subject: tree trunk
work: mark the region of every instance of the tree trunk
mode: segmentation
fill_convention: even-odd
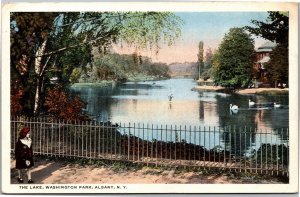
[[[40,96],[41,98],[41,91],[42,81],[42,77],[40,77],[38,76],[36,80],[36,84],[37,82],[36,87],[35,97],[34,106],[34,115],[38,115],[40,111],[41,100]]]
[[[38,115],[40,111],[41,99],[41,89],[43,82],[43,73],[44,69],[42,63],[42,58],[45,52],[47,41],[47,39],[45,39],[40,47],[37,49],[35,61],[35,65],[36,81],[36,88],[34,106],[34,115]]]

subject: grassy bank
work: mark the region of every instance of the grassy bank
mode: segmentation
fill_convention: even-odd
[[[287,88],[283,89],[279,88],[260,88],[242,89],[229,89],[219,86],[197,86],[192,89],[192,90],[197,91],[205,91],[218,92],[229,93],[244,94],[242,95],[251,94],[269,95],[282,94],[287,94],[289,93],[289,89]]]
[[[72,88],[83,87],[112,87],[121,82],[119,82],[112,80],[102,80],[104,81],[89,82],[85,82],[75,83],[71,85]],[[160,76],[153,76],[141,74],[136,74],[138,75],[129,75],[127,80],[125,81],[130,82],[135,82],[152,81],[161,80],[168,79],[168,78]]]
[[[136,73],[138,74],[134,74],[128,75],[127,81],[134,82],[149,81],[153,81],[167,79],[166,77],[160,76],[147,75],[142,73]]]
[[[72,86],[72,88],[81,87],[103,87],[112,86],[112,87],[116,85],[118,83],[112,80],[110,81],[104,81],[106,80],[98,82],[81,83],[76,83],[72,84],[71,88]]]

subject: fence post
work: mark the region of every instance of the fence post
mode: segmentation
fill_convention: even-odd
[[[170,145],[170,164],[172,164],[172,159],[173,153],[172,155],[173,143],[173,131],[172,126],[171,124],[170,133],[171,131]],[[174,139],[174,144],[175,146],[174,147],[176,153],[176,142]]]
[[[160,150],[161,148],[160,153],[160,161],[162,161],[163,155],[162,157],[163,152],[162,149],[163,151],[163,146],[162,133],[162,124],[161,126],[161,130],[160,128],[161,137],[160,135],[161,139],[160,142],[161,146]]]
[[[251,135],[252,131],[251,133],[252,129],[250,126],[249,136],[250,146],[250,156],[249,154],[250,158],[250,171],[252,174],[252,156],[253,158],[252,151],[252,136]]]
[[[147,122],[147,150],[146,148],[147,154],[146,152],[147,156],[147,166],[148,168],[149,154],[149,140],[150,142],[149,133],[149,126]]]
[[[239,129],[239,138],[240,144],[239,142],[240,146],[239,144],[240,149],[239,158],[239,169],[241,173],[242,169],[242,130],[240,126]]]
[[[286,163],[287,167],[287,176],[289,176],[289,162],[290,164],[289,159],[290,158],[289,155],[290,152],[289,147],[289,130],[287,127],[286,131],[287,135],[287,141],[286,139],[287,143],[287,155],[286,153],[287,157],[286,161],[287,159],[287,165]]]
[[[262,157],[262,153],[263,145],[261,135],[262,135],[262,131],[261,129],[260,136],[260,145],[261,149],[260,147],[261,151],[260,152],[261,156],[260,160],[261,164],[260,166],[261,170],[261,173],[263,173],[263,166],[262,162],[263,158]]]
[[[247,128],[245,125],[244,138],[244,143],[245,145],[243,153],[244,155],[244,171],[247,172],[246,160],[246,156],[247,144],[247,135],[246,137],[247,132]]]
[[[284,145],[283,140],[284,142],[283,138],[284,140],[283,135],[283,129],[281,129],[281,142],[282,140],[281,147],[281,154],[282,152],[281,157],[281,163],[282,175],[284,175],[284,153],[283,155],[284,149]]]
[[[204,169],[206,169],[206,129],[204,125],[203,130],[203,145],[204,143],[203,148],[203,159]]]
[[[98,132],[98,144],[97,142],[98,145],[97,158],[101,157],[101,126],[98,122],[98,128],[97,126],[98,130],[97,134]]]
[[[118,133],[117,135],[118,129],[117,130],[118,127],[116,123],[114,126],[114,146],[115,144],[114,149],[115,159],[117,160],[118,159],[117,146],[117,137]]]
[[[128,131],[128,159],[130,162],[130,124],[129,122]],[[124,124],[124,126],[125,126],[125,125]]]
[[[155,165],[157,168],[158,157],[157,153],[158,155],[158,125],[156,125],[156,141],[155,139],[156,143],[155,152],[156,161]]]
[[[136,127],[134,122],[133,127],[133,139],[132,137],[133,141],[133,149],[132,147],[133,151],[133,163],[135,160],[135,153],[136,155],[135,151],[136,153],[135,147],[136,149],[135,144],[136,138],[135,133],[135,129]]]
[[[214,164],[215,166],[216,158],[215,160],[216,156],[216,150],[215,146],[216,148],[215,143],[216,139],[215,132],[215,125],[214,127],[214,131],[213,129],[214,135],[214,141],[213,139],[214,143],[213,149],[214,151]]]
[[[145,150],[144,144],[145,140],[144,133],[144,124],[143,122],[142,134],[143,138],[142,136],[142,162],[144,162],[144,148]],[[148,142],[148,139],[147,140]]]
[[[139,163],[140,157],[139,158],[140,154],[140,150],[139,143],[140,145],[139,141],[139,137],[140,133],[139,135],[140,131],[139,133],[140,129],[140,123],[138,123],[138,129],[137,127],[138,131],[137,138],[138,136],[137,141],[138,139],[137,144],[137,146],[138,150],[137,148],[138,154],[137,152],[138,159],[137,159]]]
[[[234,167],[233,165],[234,168],[235,173],[237,169],[236,168],[237,164],[236,166],[237,158],[237,132],[235,124],[234,126],[234,148],[235,146],[234,151],[234,165],[233,163]]]
[[[268,151],[267,153],[268,149],[268,140],[267,135],[265,132],[263,133],[265,137],[265,148],[266,146],[265,151],[265,165],[264,163],[265,174],[267,174],[268,170]]]
[[[209,125],[208,136],[208,149],[209,153],[208,151],[209,156],[208,161],[208,167],[210,171],[211,167],[210,169],[211,165],[211,130]]]
[[[224,149],[223,153],[224,151],[224,156],[223,160],[224,164],[224,169],[227,165],[226,158],[226,135],[227,137],[226,132],[227,128],[226,130],[227,127],[225,126],[224,130],[223,134],[224,132]]]
[[[177,132],[177,127],[175,124],[175,155],[174,155],[175,157],[174,161],[175,159],[175,164],[177,160],[177,139],[176,138],[177,134],[176,136]],[[172,131],[172,126],[171,129]]]
[[[109,130],[110,140],[110,157],[112,161],[113,157],[113,136],[112,133],[113,135],[112,129],[113,131],[113,125],[111,123],[107,122]]]
[[[230,172],[232,169],[231,170],[232,165],[232,145],[233,147],[232,142],[232,138],[231,140],[232,136],[232,133],[231,126],[229,126],[229,147],[230,145],[229,150],[229,158]]]
[[[273,176],[273,169],[274,171],[273,166],[273,142],[272,138],[273,130],[270,131],[271,139],[270,145],[271,151],[271,159],[270,163],[271,173]]]
[[[218,149],[219,147],[218,154],[218,159],[219,167],[223,166],[222,165],[220,155],[221,157],[221,146],[222,148],[221,143],[221,139],[220,141],[221,137],[220,132],[221,134],[220,129],[220,125],[218,128]],[[224,143],[225,145],[225,141],[224,139]]]
[[[152,138],[151,145],[151,159],[153,159],[154,149],[154,142],[153,137],[154,133],[153,135],[154,131],[153,124],[151,126],[152,130],[151,128],[151,136],[152,134],[151,138],[152,136],[151,140]]]

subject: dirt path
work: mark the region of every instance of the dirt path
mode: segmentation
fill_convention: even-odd
[[[277,184],[284,183],[274,178],[271,180],[258,180],[246,178],[231,178],[225,175],[204,175],[198,172],[176,172],[173,170],[166,170],[143,167],[142,169],[125,171],[123,170],[115,171],[108,167],[83,166],[76,164],[72,164],[61,161],[37,161],[33,170],[32,177],[36,184],[109,184],[180,184],[229,184],[234,183]],[[13,184],[17,183],[17,172],[15,168],[15,161],[11,159],[11,183]]]

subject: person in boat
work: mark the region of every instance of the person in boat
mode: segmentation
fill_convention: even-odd
[[[19,184],[24,182],[23,177],[25,171],[28,179],[28,183],[32,183],[34,182],[31,178],[31,169],[34,165],[33,158],[32,139],[30,137],[30,130],[27,126],[20,131],[18,139],[16,143],[15,150],[16,168],[18,171],[18,180]]]

